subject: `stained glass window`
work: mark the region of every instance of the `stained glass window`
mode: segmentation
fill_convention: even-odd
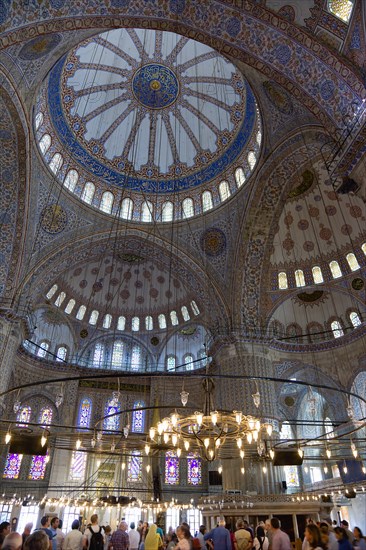
[[[189,309],[185,306],[182,306],[181,309],[182,314],[184,321],[186,321],[190,320],[190,316],[188,310]]]
[[[51,288],[46,295],[47,298],[50,299],[53,297],[56,292],[58,288],[58,285],[56,284],[54,284]]]
[[[6,460],[5,468],[4,469],[3,478],[10,479],[18,479],[19,475],[20,468],[23,456],[23,455],[20,454],[8,453]]]
[[[354,328],[356,328],[361,325],[361,321],[359,316],[357,312],[354,311],[349,314],[349,315],[351,322]]]
[[[170,312],[170,315],[172,326],[175,326],[179,324],[179,322],[176,311],[174,311],[174,310]]]
[[[74,192],[79,176],[77,171],[75,170],[69,170],[69,171],[66,176],[64,182],[64,186],[72,192]]]
[[[235,172],[235,178],[237,186],[240,187],[245,183],[245,176],[244,171],[242,167],[238,167]]]
[[[195,367],[193,361],[193,356],[189,354],[184,357],[185,369],[188,370],[193,370]]]
[[[81,451],[73,451],[72,455],[70,468],[70,472],[69,476],[71,481],[78,481],[83,480],[85,474],[87,453]]]
[[[112,358],[111,363],[113,368],[114,367],[120,367],[122,366],[123,358],[123,351],[124,347],[122,341],[115,341],[113,345]]]
[[[100,204],[100,208],[103,212],[107,213],[111,213],[113,205],[114,200],[114,196],[112,192],[107,191],[103,193],[102,198]]]
[[[38,112],[35,118],[35,128],[37,131],[43,122],[44,117],[42,112]]]
[[[342,273],[339,265],[337,261],[334,260],[330,262],[329,265],[333,278],[338,278],[342,276]]]
[[[286,272],[281,272],[279,273],[278,274],[278,283],[279,289],[287,289],[288,287],[288,283],[287,276]]]
[[[91,203],[94,197],[95,191],[95,185],[91,182],[87,182],[84,187],[81,197],[81,201],[82,200],[88,204],[92,204]]]
[[[132,416],[132,432],[135,432],[140,433],[144,432],[145,416],[145,411],[143,410],[138,410],[140,409],[144,407],[145,407],[145,405],[144,401],[136,401],[133,406],[134,410]]]
[[[183,200],[182,205],[183,215],[186,219],[187,218],[194,216],[194,204],[192,199],[191,198],[187,198]]]
[[[159,314],[158,319],[159,328],[161,329],[165,329],[166,327],[166,319],[164,314]]]
[[[333,334],[334,338],[338,338],[344,335],[344,333],[341,325],[339,321],[336,320],[331,323],[331,327]]]
[[[295,273],[295,278],[296,286],[299,287],[305,286],[305,281],[304,274],[302,270],[296,270]]]
[[[230,190],[229,185],[227,181],[222,181],[219,185],[219,192],[220,198],[222,202],[227,200],[230,196]]]
[[[319,266],[314,266],[312,269],[313,279],[315,284],[319,284],[324,282],[324,281],[321,269]]]
[[[175,356],[168,356],[167,359],[167,370],[170,371],[174,371],[176,367],[176,360]]]
[[[67,356],[67,348],[64,346],[59,346],[57,349],[57,355],[56,360],[59,361],[65,361]]]
[[[167,222],[173,220],[173,216],[174,212],[173,204],[169,201],[167,202],[165,202],[162,207],[162,220],[163,222]]]
[[[55,306],[60,307],[65,299],[66,295],[66,293],[61,291],[55,302]]]
[[[53,156],[51,162],[50,160],[49,166],[51,170],[54,174],[58,174],[57,173],[61,167],[63,162],[63,158],[61,154],[59,153],[55,153]]]
[[[152,220],[153,210],[153,206],[151,202],[147,201],[146,201],[142,204],[141,211],[141,221],[146,222],[151,222]]]
[[[174,485],[179,484],[179,459],[177,456],[176,452],[172,451],[168,451],[165,456],[165,483],[170,485]]]
[[[89,320],[89,324],[93,325],[97,325],[96,324],[98,320],[99,315],[99,311],[97,310],[93,310],[91,313]]]
[[[120,413],[120,405],[119,401],[112,397],[106,404],[104,411],[104,415],[108,417],[104,418],[103,427],[105,431],[114,431],[119,429],[120,419],[120,415],[115,413]]]
[[[189,454],[187,457],[187,481],[189,485],[202,485],[202,469],[201,460],[199,456],[194,454]]]
[[[47,456],[37,455],[33,455],[32,458],[31,464],[28,476],[28,479],[35,480],[40,480],[44,479],[47,462]]]
[[[190,302],[194,315],[196,315],[196,316],[200,314],[200,311],[198,307],[196,302],[193,300]]]
[[[136,316],[132,318],[131,327],[132,331],[139,331],[140,321],[139,317],[136,317]]]
[[[203,212],[205,212],[213,208],[213,204],[212,195],[211,191],[204,191],[202,195],[202,206]]]
[[[18,412],[17,417],[17,425],[21,427],[25,426],[29,423],[31,415],[31,407],[27,406],[25,406]]]
[[[74,299],[70,299],[65,309],[65,313],[70,314],[72,311],[76,303]]]
[[[80,405],[78,422],[78,426],[81,428],[88,428],[90,424],[91,416],[91,412],[92,404],[90,399],[89,398],[85,398],[81,401]]]
[[[125,330],[126,318],[123,316],[119,316],[117,324],[117,330],[121,330],[121,331]]]
[[[42,427],[48,426],[51,425],[52,421],[53,412],[51,408],[50,407],[46,407],[41,410],[39,418],[39,422]]]
[[[132,451],[132,452],[128,459],[127,474],[127,481],[131,482],[136,481],[142,481],[142,459],[141,455],[139,451]]]
[[[299,485],[298,468],[295,466],[284,466],[285,477],[286,479],[287,487],[298,487]]]
[[[354,271],[360,269],[360,266],[356,257],[354,253],[348,253],[346,257],[348,263],[351,270]]]
[[[134,345],[132,349],[131,360],[131,370],[133,371],[137,371],[140,369],[141,363],[141,349],[138,345]]]
[[[339,18],[346,23],[348,23],[350,19],[353,7],[353,0],[328,0],[328,10],[333,14]]]
[[[126,198],[122,201],[120,213],[120,217],[128,220],[132,219],[133,206],[133,202],[130,198]]]
[[[103,328],[109,329],[111,325],[112,321],[112,315],[110,314],[106,314],[103,320]]]
[[[81,320],[83,320],[84,316],[86,312],[86,306],[82,305],[81,305],[78,310],[77,314],[76,315],[76,319]]]
[[[104,358],[104,346],[102,343],[98,342],[95,346],[94,350],[93,361],[93,366],[99,367],[102,366]]]
[[[153,320],[152,316],[146,316],[145,321],[145,326],[146,330],[153,330]]]
[[[45,155],[51,145],[51,136],[48,134],[44,134],[41,139],[39,143],[39,146],[41,151],[43,155]]]
[[[252,171],[254,167],[256,162],[256,156],[254,152],[252,150],[248,155],[248,162],[251,169]]]

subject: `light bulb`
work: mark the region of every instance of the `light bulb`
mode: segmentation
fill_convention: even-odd
[[[275,453],[273,449],[270,449],[269,453],[272,460],[273,460]]]
[[[259,420],[257,420],[255,424],[255,428],[257,432],[258,431],[259,432],[261,428],[261,424]]]
[[[306,465],[304,468],[304,472],[307,474],[309,471],[308,467]]]
[[[323,470],[324,468],[324,472],[325,474],[328,473],[328,468],[325,464]]]
[[[241,449],[240,451],[240,455],[241,459],[243,459],[245,455],[244,450]]]
[[[265,475],[267,472],[267,467],[265,466],[263,466],[262,470]]]
[[[356,448],[352,451],[354,458],[357,458],[358,454],[358,452]]]
[[[243,439],[239,438],[237,440],[237,445],[239,449],[242,447],[242,440]]]
[[[96,439],[93,437],[91,440],[91,447],[94,448],[96,444]]]
[[[189,441],[187,440],[185,440],[184,443],[185,450],[188,451],[190,446]]]
[[[125,470],[126,465],[125,462],[122,462],[121,467],[122,470]]]
[[[148,455],[150,451],[150,447],[147,443],[145,446],[145,451],[146,455]]]
[[[181,456],[181,452],[182,452],[181,448],[178,448],[176,452],[177,452],[177,457],[179,458]]]
[[[155,436],[156,431],[154,427],[151,427],[149,430],[149,435],[150,439],[152,439],[153,440]]]
[[[298,453],[301,459],[302,458],[303,458],[304,453],[302,449],[299,447],[298,449]]]
[[[244,474],[245,472],[245,468],[243,467],[241,467],[241,473]]]
[[[365,475],[366,473],[366,467],[364,466],[362,466],[362,471]]]
[[[100,431],[98,432],[97,433],[97,440],[100,441],[102,440],[102,432]]]
[[[174,446],[176,446],[178,441],[178,438],[177,434],[173,434],[172,437],[172,442]]]
[[[331,457],[331,453],[330,449],[326,449],[326,454],[328,459],[332,458]]]
[[[169,440],[169,433],[164,433],[163,438],[165,444],[167,444]]]
[[[254,430],[253,433],[253,438],[256,443],[258,440],[258,435],[259,435],[257,430]]]
[[[160,421],[157,426],[157,430],[159,435],[161,436],[164,430],[163,424]]]
[[[8,444],[10,442],[11,438],[11,434],[12,433],[8,432],[7,433],[5,436],[5,443]]]
[[[222,474],[222,471],[223,469],[221,465],[218,467],[218,473],[221,474]]]
[[[204,445],[206,449],[208,448],[210,443],[210,439],[209,438],[205,438],[204,441]]]
[[[150,465],[147,465],[146,468],[147,473],[151,472],[150,471],[150,467],[151,469]]]
[[[248,423],[250,430],[254,430],[255,426],[255,420],[252,418],[251,417],[248,421]]]
[[[234,415],[235,413],[235,418],[237,423],[240,424],[242,420],[242,412],[240,411],[233,411]]]
[[[178,416],[176,413],[173,413],[171,416],[171,423],[174,428],[177,425],[179,417]]]
[[[271,436],[273,431],[273,427],[272,424],[268,423],[266,427],[266,430],[269,437]]]
[[[164,418],[162,422],[164,432],[165,431],[167,431],[169,427],[169,418]]]
[[[47,465],[48,461],[49,463],[50,457],[48,454],[45,458],[45,462]]]
[[[221,439],[219,438],[215,441],[215,445],[218,449],[220,447],[221,443]]]
[[[203,414],[199,412],[196,412],[195,414],[196,418],[196,422],[198,426],[201,426],[203,422]]]
[[[211,420],[213,425],[216,425],[218,420],[218,413],[217,411],[213,411],[212,413],[211,411]]]
[[[45,446],[47,442],[47,438],[43,435],[42,434],[41,441],[41,446],[43,447]]]
[[[252,433],[250,432],[248,432],[247,435],[247,440],[249,444],[251,444],[253,439]]]
[[[252,394],[253,401],[256,408],[258,408],[260,405],[260,393],[257,391],[256,393]]]
[[[210,460],[212,460],[214,457],[214,452],[211,448],[208,452]]]
[[[81,440],[79,439],[77,439],[76,444],[76,446],[75,444],[77,450],[79,450],[81,446]]]
[[[348,471],[348,470],[347,466],[346,465],[343,467],[343,471],[346,475]]]

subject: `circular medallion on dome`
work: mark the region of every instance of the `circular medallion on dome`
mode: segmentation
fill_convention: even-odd
[[[170,106],[176,101],[179,91],[179,85],[178,80],[173,71],[163,65],[155,63],[151,63],[138,69],[135,74],[132,81],[132,87],[135,98],[143,105],[149,108],[156,109],[161,109]]]

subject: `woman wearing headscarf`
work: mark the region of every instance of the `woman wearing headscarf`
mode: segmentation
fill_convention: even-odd
[[[148,532],[145,539],[144,546],[144,550],[157,550],[163,546],[162,540],[160,536],[157,532],[157,526],[156,524],[152,524],[149,528]]]

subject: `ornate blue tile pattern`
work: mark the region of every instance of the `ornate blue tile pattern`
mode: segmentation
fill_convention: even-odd
[[[170,106],[176,101],[179,91],[179,83],[177,78],[173,71],[163,65],[155,63],[150,63],[139,68],[135,74],[132,81],[132,86],[133,92],[136,98],[142,105],[152,109],[161,109]]]

